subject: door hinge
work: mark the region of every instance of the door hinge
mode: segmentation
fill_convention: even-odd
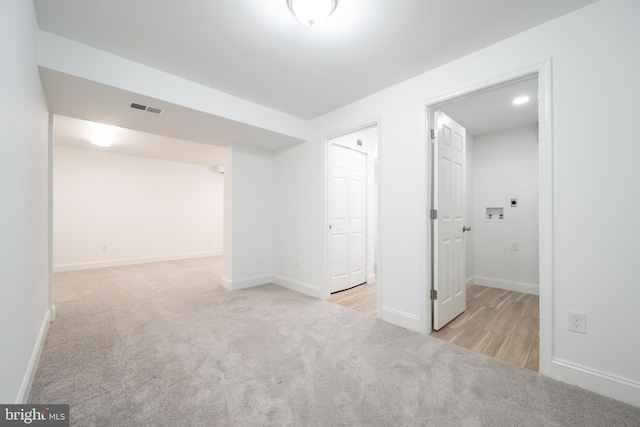
[[[432,140],[437,138],[438,134],[438,131],[435,129],[430,129],[430,136]]]
[[[433,220],[437,219],[437,209],[431,209],[430,212],[430,219]]]
[[[431,291],[431,300],[437,300],[437,290],[433,289]]]

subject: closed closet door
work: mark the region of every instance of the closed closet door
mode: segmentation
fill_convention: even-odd
[[[330,167],[331,175],[329,192],[330,202],[330,244],[331,292],[337,292],[366,282],[366,244],[367,240],[366,231],[366,191],[367,187],[366,176],[366,154],[337,145],[332,144],[330,157],[331,163]]]

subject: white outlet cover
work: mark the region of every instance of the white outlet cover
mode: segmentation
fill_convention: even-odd
[[[569,312],[568,317],[568,329],[571,331],[586,334],[586,314],[577,312]]]

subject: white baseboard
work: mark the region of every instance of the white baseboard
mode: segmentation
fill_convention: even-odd
[[[87,262],[53,265],[53,272],[61,272],[81,270],[98,268],[113,267],[131,265],[167,261],[184,259],[197,258],[223,255],[223,251],[207,251],[203,252],[181,253],[180,254],[164,255],[141,257]]]
[[[476,285],[491,287],[496,288],[535,295],[539,295],[539,285],[521,282],[511,281],[493,278],[478,276],[473,276],[473,284]]]
[[[420,332],[423,328],[421,328],[420,316],[404,312],[387,307],[382,306],[380,315],[379,319],[387,322],[416,332]]]
[[[475,276],[471,276],[465,280],[465,284],[467,289],[475,285]]]
[[[309,284],[304,282],[278,275],[273,275],[273,283],[288,289],[316,298],[322,298],[320,289]]]
[[[231,279],[227,278],[226,276],[222,276],[221,279],[221,286],[229,290],[231,290],[232,283]]]
[[[255,276],[247,278],[241,279],[230,279],[224,276],[221,279],[221,285],[229,290],[238,290],[257,286],[272,283],[274,278],[270,274],[266,275]]]
[[[621,378],[577,365],[555,358],[551,360],[551,377],[557,380],[578,386],[585,389],[629,404],[640,408],[640,383]]]
[[[375,284],[377,279],[376,275],[372,273],[372,274],[367,275],[366,282],[368,284]]]
[[[47,310],[44,315],[39,333],[35,344],[25,373],[19,390],[15,400],[15,404],[26,404],[38,365],[42,349],[46,336],[49,327],[50,321],[52,315],[50,310]]]

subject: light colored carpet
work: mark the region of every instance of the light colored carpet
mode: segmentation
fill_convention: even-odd
[[[328,302],[316,300],[273,285],[232,292],[220,287],[221,258],[197,259],[55,274],[54,281],[58,319],[51,325],[28,402],[33,403],[70,403],[72,426],[524,426],[640,426],[640,409],[573,387],[430,337],[405,330]]]

